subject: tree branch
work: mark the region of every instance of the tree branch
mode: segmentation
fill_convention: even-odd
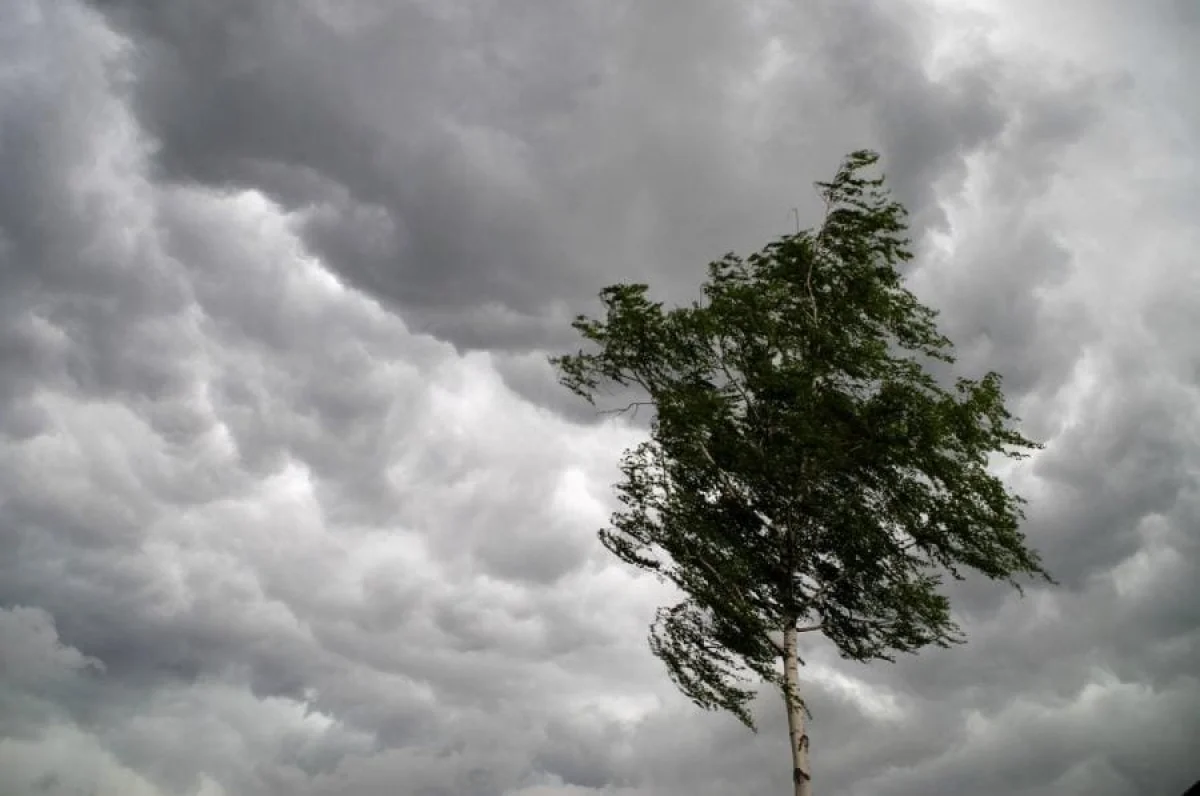
[[[728,367],[726,360],[727,353],[725,345],[725,335],[717,334],[717,345],[719,352],[717,359],[717,363],[722,372],[728,380],[729,383],[742,399],[748,420],[752,403],[749,395],[743,387],[738,379],[733,376]]]
[[[643,406],[654,406],[654,401],[633,401],[623,407],[614,409],[598,410],[598,414],[610,414],[621,415],[632,409],[634,418],[636,417],[637,409]]]
[[[744,502],[759,520],[768,528],[774,530],[775,526],[774,522],[762,512],[752,506],[749,498],[745,495],[734,485],[730,483],[724,471],[716,462],[711,453],[703,442],[699,442],[698,447],[706,459],[713,467],[718,477],[732,498]]]
[[[811,303],[811,312],[814,323],[818,321],[818,316],[815,296],[812,286],[812,271],[817,258],[821,254],[828,223],[831,214],[833,202],[833,194],[821,192],[825,205],[823,219],[819,230],[813,241],[813,247],[806,274],[806,287]]]

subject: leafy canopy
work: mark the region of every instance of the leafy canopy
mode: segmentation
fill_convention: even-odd
[[[903,286],[897,266],[910,258],[903,207],[890,199],[882,180],[861,173],[877,161],[872,151],[849,155],[830,182],[816,183],[827,205],[820,228],[782,237],[746,259],[730,254],[709,266],[700,301],[668,310],[648,298],[645,284],[618,284],[602,290],[603,320],[579,316],[572,325],[594,349],[552,358],[563,384],[591,403],[603,384],[637,388],[654,410],[648,441],[624,453],[618,495],[623,507],[599,537],[617,557],[676,584],[687,599],[658,613],[650,643],[682,691],[706,709],[727,709],[749,726],[750,679],[781,684],[779,632],[788,627],[822,631],[846,658],[865,661],[963,640],[939,587],[945,574],[961,579],[964,568],[1013,583],[1017,573],[1047,576],[1019,529],[1022,501],[986,469],[992,453],[1021,459],[1035,444],[1013,429],[996,373],[943,388],[925,368],[932,361],[953,362],[952,345],[935,327],[935,314]]]

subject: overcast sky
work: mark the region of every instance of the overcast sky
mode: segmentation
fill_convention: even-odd
[[[612,509],[618,455],[644,432],[593,416],[555,384],[545,356],[575,344],[568,318],[594,309],[597,290],[619,280],[648,281],[667,300],[693,291],[707,262],[732,249],[746,254],[816,214],[812,181],[828,177],[849,149],[877,148],[896,195],[910,208],[919,255],[908,276],[958,346],[964,376],[999,369],[1025,431],[1048,447],[1004,477],[1029,500],[1027,533],[1062,586],[1016,594],[974,581],[953,589],[969,645],[872,666],[844,662],[821,640],[805,648],[814,773],[821,796],[1176,794],[1200,777],[1200,138],[1200,6],[1193,0],[573,0],[0,0],[0,793],[109,796],[771,796],[791,787],[783,713],[775,695],[757,704],[761,735],[685,701],[645,646],[646,625],[670,592],[611,560],[594,536]]]

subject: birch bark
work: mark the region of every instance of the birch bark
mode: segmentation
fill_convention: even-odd
[[[798,632],[794,622],[790,622],[783,632],[784,691],[793,768],[794,796],[811,796],[811,771],[809,763],[809,742],[806,728],[804,703],[799,691],[798,653],[797,654]]]

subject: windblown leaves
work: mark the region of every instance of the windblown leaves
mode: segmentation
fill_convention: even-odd
[[[828,204],[819,227],[777,240],[745,259],[731,253],[710,265],[700,301],[668,310],[649,298],[646,284],[613,285],[601,291],[603,318],[578,317],[573,325],[592,349],[552,359],[564,385],[590,402],[605,383],[639,388],[655,413],[648,441],[625,454],[617,492],[623,506],[599,538],[617,557],[675,583],[688,599],[659,613],[650,642],[681,690],[703,707],[728,710],[749,725],[747,677],[780,683],[775,666],[781,650],[770,634],[801,622],[817,623],[845,657],[864,661],[962,640],[939,584],[967,568],[1015,584],[1017,574],[1048,576],[1020,533],[1021,500],[986,468],[993,453],[1018,458],[1036,445],[1014,429],[995,372],[945,389],[927,372],[929,360],[953,363],[951,342],[937,331],[935,314],[904,287],[898,265],[909,259],[903,210],[883,189],[883,179],[861,176],[877,159],[873,152],[852,152],[831,181],[817,184]]]

